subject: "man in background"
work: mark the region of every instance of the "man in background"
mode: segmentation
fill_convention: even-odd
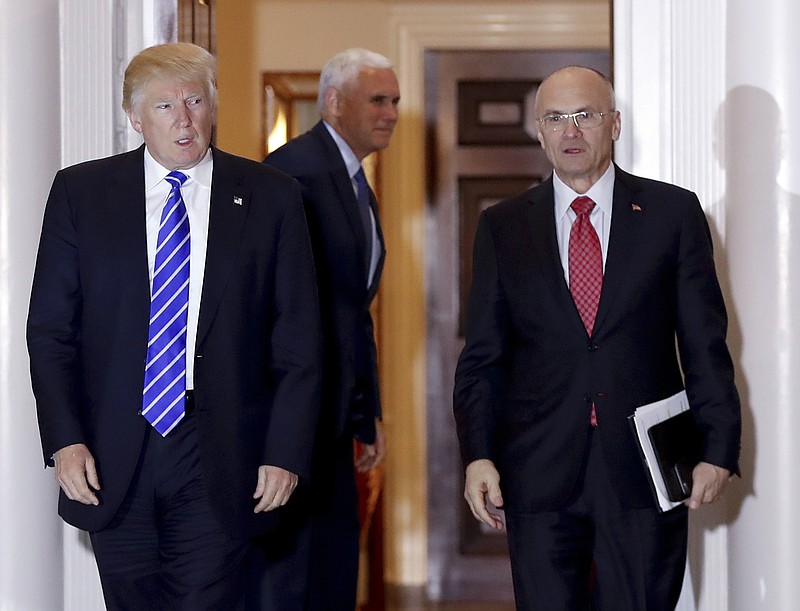
[[[123,107],[145,143],[134,151],[65,168],[56,175],[46,207],[30,305],[27,336],[45,463],[55,468],[60,487],[59,512],[67,522],[90,533],[108,609],[242,609],[247,563],[252,550],[252,537],[274,527],[276,509],[286,504],[301,477],[307,479],[321,384],[321,342],[318,302],[310,241],[297,182],[261,164],[224,153],[210,145],[216,114],[216,60],[201,47],[181,42],[150,47],[133,58],[124,74]]]
[[[323,119],[310,130],[269,155],[264,162],[299,180],[313,246],[323,326],[324,350],[322,404],[313,458],[310,495],[296,498],[307,518],[297,525],[295,538],[286,541],[283,549],[265,547],[272,563],[287,567],[285,579],[293,583],[294,598],[286,600],[280,583],[261,590],[265,597],[277,591],[282,597],[263,607],[284,610],[352,611],[355,607],[358,564],[359,525],[355,471],[368,472],[384,459],[385,447],[377,373],[377,355],[370,305],[378,288],[385,252],[375,196],[367,183],[361,163],[365,157],[388,146],[398,117],[397,107],[400,96],[398,82],[389,60],[374,52],[353,47],[336,55],[322,68],[317,105]],[[361,446],[355,466],[353,439]],[[272,570],[269,579],[280,574]]]
[[[740,406],[726,340],[727,316],[715,270],[709,227],[696,196],[682,188],[630,175],[612,164],[612,144],[620,135],[621,123],[610,81],[588,68],[568,67],[551,74],[539,87],[535,103],[538,138],[555,170],[550,180],[488,209],[481,215],[474,246],[474,267],[465,344],[456,372],[454,408],[462,456],[466,469],[465,497],[476,519],[493,528],[503,528],[502,520],[488,509],[489,502],[505,511],[517,609],[533,611],[630,611],[674,609],[680,594],[687,552],[687,511],[715,501],[738,466],[740,439]],[[636,407],[673,396],[684,388],[704,439],[701,461],[694,469],[692,494],[683,506],[659,513],[628,419]],[[593,588],[589,590],[591,565],[597,567]]]

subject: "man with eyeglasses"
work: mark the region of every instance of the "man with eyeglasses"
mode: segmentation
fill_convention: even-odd
[[[475,518],[491,528],[503,528],[503,520],[490,511],[489,503],[504,509],[518,610],[652,611],[674,609],[680,596],[686,558],[688,510],[718,499],[732,473],[738,473],[740,410],[731,358],[725,342],[727,317],[714,265],[709,228],[696,195],[678,187],[630,175],[612,163],[612,144],[620,136],[621,122],[610,81],[594,70],[573,66],[552,73],[539,87],[535,104],[538,138],[554,168],[553,176],[542,184],[486,210],[480,220],[475,242],[466,342],[456,372],[454,411],[466,473],[465,496]],[[656,505],[628,418],[638,406],[669,397],[684,388],[704,438],[701,462],[694,469],[692,494],[683,505],[662,514]]]

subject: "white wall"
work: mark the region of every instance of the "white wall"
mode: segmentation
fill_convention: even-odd
[[[146,0],[129,4],[122,0],[0,0],[0,217],[0,611],[87,611],[104,608],[96,569],[85,535],[63,524],[56,514],[57,487],[52,470],[44,471],[29,376],[24,334],[29,294],[44,205],[54,173],[63,166],[126,149],[138,143],[130,134],[119,106],[122,70],[134,52],[167,36],[160,25],[171,10],[174,27],[175,0]]]
[[[58,169],[60,161],[58,0],[0,0],[0,170],[0,542],[0,610],[5,611],[59,609],[61,604],[61,527],[55,513],[56,493],[51,472],[44,471],[29,377],[24,334],[31,278],[43,207],[54,172]]]
[[[800,451],[797,435],[800,430],[800,229],[800,117],[797,110],[800,97],[800,38],[796,32],[800,19],[800,4],[795,0],[729,0],[727,7],[727,92],[722,110],[726,135],[723,162],[726,172],[726,200],[727,244],[732,292],[740,329],[741,385],[745,399],[745,491],[730,532],[730,574],[731,610],[738,611],[797,609],[800,599],[800,582],[796,574],[800,561],[800,528],[797,517],[800,506],[800,478],[797,473]]]
[[[729,344],[735,361],[743,411],[742,478],[733,481],[722,501],[693,515],[690,536],[690,587],[686,588],[679,608],[706,611],[770,611],[795,609],[800,599],[800,583],[793,574],[800,565],[800,529],[795,518],[800,501],[800,479],[796,475],[800,446],[795,439],[800,426],[800,410],[795,406],[800,389],[800,329],[797,325],[800,296],[800,121],[798,114],[800,40],[795,31],[800,19],[800,5],[794,0],[616,0],[614,4],[615,36],[615,74],[624,132],[617,150],[618,162],[637,173],[674,182],[699,192],[714,234],[718,269],[729,307]]]

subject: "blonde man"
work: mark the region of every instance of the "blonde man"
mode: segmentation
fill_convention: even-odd
[[[295,181],[260,164],[224,153],[210,145],[216,111],[215,62],[211,55],[196,45],[181,43],[149,47],[134,58],[125,73],[123,108],[145,144],[133,151],[67,168],[57,173],[46,208],[28,319],[28,342],[45,462],[54,467],[61,488],[59,511],[65,521],[90,533],[108,609],[243,609],[243,577],[253,535],[268,531],[275,521],[275,510],[287,502],[300,478],[307,477],[320,385],[320,328],[312,254],[298,187]]]

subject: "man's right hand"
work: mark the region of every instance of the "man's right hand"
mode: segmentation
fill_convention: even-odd
[[[94,491],[100,491],[100,485],[94,459],[86,445],[82,444],[73,444],[60,449],[54,455],[54,460],[56,472],[56,477],[62,489],[68,498],[86,505],[99,505],[99,500]]]
[[[490,527],[498,530],[503,528],[503,522],[500,517],[489,512],[487,508],[487,498],[494,506],[499,508],[503,506],[503,501],[499,483],[499,474],[492,461],[485,459],[480,459],[472,462],[466,467],[466,478],[464,496],[475,518]]]

